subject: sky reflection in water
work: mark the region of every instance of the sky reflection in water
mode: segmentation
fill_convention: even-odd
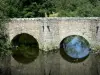
[[[75,37],[71,39],[71,41],[67,43],[65,42],[63,43],[63,47],[65,51],[67,54],[68,55],[73,58],[82,58],[88,55],[89,53],[90,48],[89,48],[87,44],[85,43],[84,42],[85,39],[82,39],[76,36]]]

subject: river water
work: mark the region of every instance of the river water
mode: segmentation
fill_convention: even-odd
[[[12,55],[6,56],[5,57],[5,58],[0,61],[0,75],[100,75],[100,55],[99,53],[95,54],[91,53],[89,55],[90,49],[89,44],[82,37],[74,35],[75,36],[69,36],[69,38],[65,38],[62,42],[60,46],[61,46],[60,49],[48,51],[49,50],[45,50],[49,52],[42,51],[44,50],[39,50],[39,46],[37,40],[31,36],[27,34],[21,34],[17,36],[12,40]]]
[[[9,56],[4,59],[4,63],[2,60],[2,64],[3,62],[5,67],[1,67],[0,71],[0,75],[100,75],[100,56],[98,52],[98,54],[94,54],[92,53],[86,58],[82,61],[75,60],[73,61],[69,61],[64,58],[61,53],[60,50],[56,50],[48,52],[43,52],[45,51],[40,50],[38,55],[37,58],[34,59],[33,57],[34,60],[28,63],[23,63],[17,60],[14,60],[16,59],[12,56]]]

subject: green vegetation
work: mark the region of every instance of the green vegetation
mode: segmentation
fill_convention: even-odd
[[[46,14],[48,16],[50,14],[54,11],[54,5],[53,0],[8,0],[9,7],[8,10],[9,8],[8,15],[8,16],[12,18],[15,17],[28,17],[26,18],[33,17],[44,17]]]
[[[76,0],[78,1],[74,0],[2,0],[4,1],[0,0],[0,18],[3,18],[8,17],[12,18],[16,17],[17,18],[21,18],[26,17],[24,18],[37,17],[46,17],[55,16],[66,17],[64,16],[71,17],[92,17],[96,16],[99,17],[100,15],[100,9],[99,11],[100,5],[100,0]]]
[[[57,12],[59,12],[59,15],[57,16],[61,16],[62,18],[62,16],[75,17],[87,17],[100,16],[100,9],[99,11],[100,5],[100,0],[76,0],[78,1],[74,0],[60,0],[58,4],[60,5],[57,5],[58,9],[57,7]]]
[[[76,0],[78,1],[74,0],[9,0],[7,1],[9,5],[8,10],[9,8],[8,15],[8,16],[12,18],[15,17],[36,17],[55,16],[66,17],[64,16],[71,17],[89,17],[98,16],[98,17],[100,16],[100,12],[99,7],[100,9],[100,0]]]
[[[8,38],[6,31],[6,23],[7,23],[9,19],[7,15],[8,8],[7,10],[8,6],[8,5],[6,1],[7,0],[0,0],[0,56],[7,55],[7,54],[9,51],[8,50],[9,46],[7,42],[7,36]]]

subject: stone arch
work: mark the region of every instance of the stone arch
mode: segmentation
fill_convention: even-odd
[[[59,46],[63,40],[68,37],[73,36],[77,36],[82,37],[86,40],[87,40],[87,41],[90,46],[90,43],[85,37],[81,35],[80,35],[72,34],[74,35],[69,35],[65,37],[61,40]]]
[[[30,33],[26,32],[21,32],[23,33],[19,33],[11,34],[9,36],[9,40],[11,44],[12,42],[12,40],[17,37],[23,34],[29,35],[30,36],[34,38],[38,43],[39,45],[39,39],[34,35]]]
[[[91,49],[90,49],[90,45],[89,42],[83,36],[80,36],[80,35],[71,35],[64,38],[60,43],[60,53],[62,57],[67,60],[73,62],[74,61],[74,62],[80,62],[82,61],[85,59],[89,56],[89,52]],[[73,45],[69,45],[69,44],[72,44],[72,42],[69,42],[72,41],[74,39],[74,37],[76,38],[77,37],[77,38],[80,38],[79,42],[76,43],[80,43],[80,45],[78,45],[78,48],[76,48],[76,44],[74,46]],[[75,52],[75,50],[77,51],[77,49],[82,50],[80,51],[81,52],[80,55],[78,55],[79,56],[79,58],[78,57],[75,57],[75,53],[74,52]],[[73,50],[74,52],[70,53],[69,52],[72,50]],[[81,46],[82,48],[80,48],[79,46]],[[82,40],[81,42],[80,40]],[[84,53],[82,54],[82,52]],[[85,45],[84,45],[85,42]],[[69,48],[69,47],[71,47]],[[68,49],[66,50],[66,49]],[[65,42],[66,42],[66,43]],[[65,44],[64,43],[65,43]],[[67,46],[66,46],[67,45]],[[66,46],[66,47],[65,46]],[[75,46],[75,47],[74,46]],[[74,47],[74,48],[73,47]],[[75,48],[75,49],[74,49]],[[80,49],[79,49],[80,48]],[[70,51],[69,50],[70,50]],[[84,51],[83,50],[84,50]],[[74,54],[73,53],[74,53]],[[73,54],[73,55],[72,55]]]
[[[12,50],[13,54],[12,55],[15,60],[21,63],[22,63],[26,64],[31,62],[35,60],[37,57],[39,53],[39,45],[37,41],[32,35],[26,33],[22,33],[17,35],[11,40]]]
[[[17,34],[16,37],[15,35],[11,41],[11,43],[14,42],[18,42],[18,40],[20,36],[24,36],[27,37],[28,36],[30,40],[30,37],[33,41],[33,42],[37,43],[38,47],[39,45],[37,39],[35,38],[31,35],[27,33],[19,33],[21,34]],[[23,37],[23,39],[24,39],[24,38]],[[27,40],[28,40],[28,39],[27,38]]]

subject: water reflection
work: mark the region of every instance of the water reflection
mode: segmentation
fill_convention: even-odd
[[[13,55],[12,55],[15,60],[21,63],[28,64],[26,63],[30,63],[36,59],[39,53],[39,48],[38,43],[35,38],[34,39],[31,35],[23,33],[24,34],[17,35],[12,41],[12,47],[13,45],[12,49]]]
[[[86,39],[85,39],[81,36],[74,35],[70,36],[64,39],[61,43],[61,53],[64,57],[65,55],[65,58],[75,61],[76,60],[81,61],[86,58],[89,54],[90,48],[89,44]]]

